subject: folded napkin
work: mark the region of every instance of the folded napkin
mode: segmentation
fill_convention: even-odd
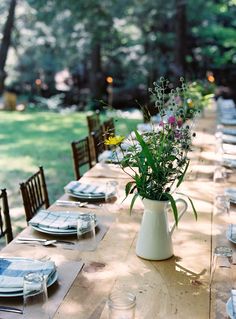
[[[89,214],[74,212],[57,212],[45,210],[40,210],[29,222],[30,225],[38,227],[43,226],[41,227],[46,227],[52,229],[77,229],[77,223],[79,219],[81,225],[81,229],[86,229],[88,226],[88,221],[91,215],[93,217],[96,222],[96,215],[91,213]]]
[[[236,125],[236,119],[226,118],[221,118],[220,122],[222,123],[220,124],[227,125]]]
[[[23,289],[23,277],[27,274],[33,272],[39,272],[50,277],[54,274],[56,270],[55,265],[53,261],[48,261],[44,262],[39,260],[11,258],[0,258],[0,288],[14,288],[18,289],[21,288]]]
[[[75,195],[96,195],[105,196],[106,190],[106,185],[86,184],[76,181],[72,181],[67,185],[64,187],[65,191]]]
[[[236,133],[236,129],[224,128],[223,127],[222,132],[223,134],[230,135],[234,135],[235,137]]]

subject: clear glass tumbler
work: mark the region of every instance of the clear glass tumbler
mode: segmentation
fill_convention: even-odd
[[[48,306],[47,283],[47,276],[45,276],[41,273],[30,273],[24,276],[23,283],[23,318],[25,319],[34,318],[35,313],[42,319],[50,319]]]
[[[92,251],[96,250],[97,245],[96,238],[96,233],[95,228],[96,224],[95,217],[92,213],[91,215],[87,215],[82,219],[84,220],[78,219],[77,226],[77,237],[79,241],[79,246],[81,250],[86,251]]]
[[[108,301],[109,315],[108,319],[134,319],[135,317],[136,298],[135,295],[130,292],[122,291],[115,291],[109,295]]]
[[[215,198],[214,205],[216,215],[217,214],[223,214],[225,213],[229,215],[230,211],[230,197],[227,195],[217,195]]]
[[[114,180],[106,182],[106,188],[105,199],[106,203],[112,203],[116,200],[118,193],[118,182]]]

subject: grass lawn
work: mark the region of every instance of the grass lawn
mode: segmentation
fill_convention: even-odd
[[[70,142],[80,138],[88,134],[87,130],[86,113],[80,112],[65,114],[49,112],[37,112],[33,111],[17,112],[12,112],[0,111],[0,118],[0,186],[2,188],[7,188],[10,208],[14,213],[12,217],[15,231],[19,228],[24,226],[20,222],[24,216],[24,211],[22,205],[21,195],[19,191],[19,183],[23,181],[36,171],[41,164],[44,168],[50,201],[51,202],[55,201],[63,192],[63,188],[69,181],[74,179]],[[135,128],[140,119],[129,119],[127,113],[125,116],[117,117],[116,126],[117,134],[127,134],[130,130]]]

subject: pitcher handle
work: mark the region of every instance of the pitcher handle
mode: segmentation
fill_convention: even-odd
[[[178,221],[180,220],[187,210],[188,206],[187,202],[183,199],[180,198],[175,201],[177,206],[177,203],[183,203],[184,205],[182,209],[179,214]],[[176,223],[174,223],[170,231],[170,234],[171,236],[176,226]]]

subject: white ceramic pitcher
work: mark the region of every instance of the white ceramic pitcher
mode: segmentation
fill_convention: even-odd
[[[173,225],[171,229],[169,229],[168,220],[166,211],[170,206],[169,201],[160,201],[143,198],[144,212],[140,229],[138,236],[136,247],[136,253],[139,257],[150,260],[162,260],[170,258],[173,254],[172,234],[175,228],[176,224]],[[181,199],[177,199],[175,204],[181,203],[183,204],[183,208],[179,210],[179,220],[186,211],[188,206],[185,200]]]

